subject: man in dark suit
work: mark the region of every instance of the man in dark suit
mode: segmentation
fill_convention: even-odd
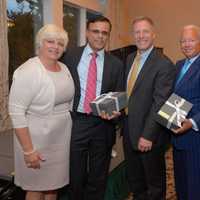
[[[172,91],[174,79],[175,79],[175,67],[169,59],[153,46],[155,37],[154,24],[150,18],[146,17],[139,17],[134,20],[132,25],[133,29],[133,36],[138,50],[128,56],[125,76],[129,101],[128,102],[128,110],[125,112],[129,114],[125,118],[123,136],[124,134],[124,145],[125,159],[127,163],[127,176],[130,186],[131,191],[133,192],[134,200],[161,200],[165,199],[166,188],[165,159],[164,157],[167,144],[169,140],[169,135],[164,128],[155,122],[155,116],[158,110],[167,99]]]
[[[111,27],[110,21],[106,18],[101,16],[97,16],[87,22],[87,27],[86,34],[88,42],[86,46],[68,50],[63,58],[64,63],[69,67],[75,83],[75,95],[72,115],[73,123],[71,143],[70,175],[70,188],[71,190],[70,195],[72,200],[103,200],[104,196],[110,161],[112,147],[115,141],[115,125],[112,120],[105,120],[99,117],[93,116],[89,107],[85,109],[86,101],[91,101],[91,94],[88,94],[88,87],[91,92],[95,82],[96,88],[95,96],[112,91],[121,91],[123,83],[123,67],[121,62],[115,57],[105,51],[104,49],[109,38]],[[90,71],[92,75],[96,74],[96,81],[94,81],[94,76],[92,83],[87,84]],[[94,66],[96,64],[97,72],[94,69],[90,69],[91,59]],[[95,54],[95,58],[93,58],[93,54]]]
[[[193,25],[188,25],[183,28],[181,35],[180,43],[181,49],[186,58],[178,62],[177,63],[178,74],[176,80],[175,93],[184,98],[193,104],[192,110],[189,113],[188,117],[182,123],[182,127],[174,131],[175,133],[173,138],[174,154],[174,159],[175,181],[176,188],[178,200],[200,200],[200,133],[199,129],[200,125],[200,27]]]

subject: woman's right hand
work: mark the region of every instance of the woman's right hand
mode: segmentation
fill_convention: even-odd
[[[44,157],[43,159],[39,152],[35,150],[34,152],[27,155],[24,155],[24,159],[27,167],[30,168],[36,169],[40,169],[41,165],[40,167],[40,162],[44,162],[45,161]]]

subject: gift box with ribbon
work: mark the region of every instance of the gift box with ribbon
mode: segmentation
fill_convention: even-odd
[[[191,109],[193,105],[189,102],[187,101],[183,98],[173,93],[161,108],[158,112],[158,114],[156,117],[156,121],[160,123],[162,125],[169,129],[176,129],[180,127],[182,122],[186,117]]]
[[[115,111],[119,111],[126,107],[127,105],[127,96],[126,92],[110,92],[106,94],[103,94],[99,96],[93,101],[90,104],[92,111],[93,114],[97,116],[99,116],[100,115],[102,111],[104,111],[111,116],[114,110]]]

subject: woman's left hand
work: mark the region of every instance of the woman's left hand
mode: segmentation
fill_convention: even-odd
[[[40,162],[44,162],[46,160],[43,158],[42,157],[38,151],[34,151],[34,152],[28,155],[24,155],[24,159],[27,167],[30,168],[36,169],[40,169],[41,165],[40,166]]]

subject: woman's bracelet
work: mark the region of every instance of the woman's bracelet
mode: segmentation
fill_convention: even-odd
[[[37,150],[33,149],[32,151],[24,151],[23,154],[27,156],[32,154]]]

